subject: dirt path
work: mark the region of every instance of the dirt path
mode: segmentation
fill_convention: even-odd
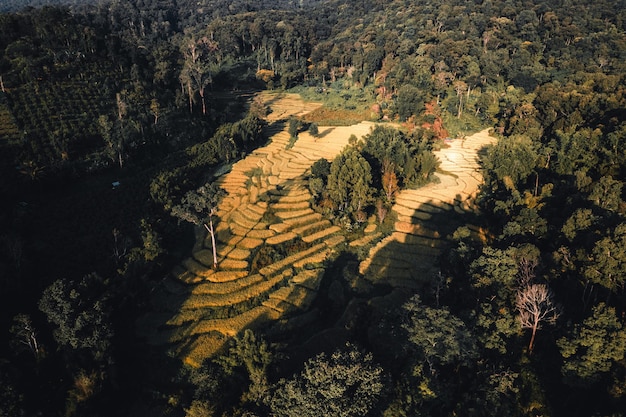
[[[153,299],[157,312],[149,315],[138,326],[151,343],[169,345],[173,353],[194,367],[221,349],[230,338],[246,328],[272,323],[275,331],[289,332],[315,320],[316,316],[310,307],[318,292],[324,271],[324,261],[344,245],[365,246],[381,237],[372,222],[361,239],[348,242],[340,229],[311,208],[305,177],[312,164],[322,157],[330,161],[346,146],[351,135],[359,137],[369,133],[374,123],[364,122],[348,127],[320,127],[320,138],[314,138],[302,132],[291,148],[285,123],[270,125],[271,143],[256,150],[233,166],[231,171],[218,179],[218,184],[228,192],[219,209],[217,231],[220,270],[213,271],[209,237],[199,239],[191,256],[171,273]],[[451,174],[440,174],[440,183],[417,190],[406,190],[399,195],[394,209],[398,217],[394,232],[371,250],[369,258],[360,265],[362,273],[372,281],[382,280],[398,286],[412,286],[412,269],[418,265],[421,270],[432,268],[437,236],[426,236],[423,226],[432,210],[471,210],[471,200],[480,181],[477,171],[476,151],[491,140],[484,131],[467,139],[464,144],[455,142],[439,153],[443,170]],[[317,108],[320,104],[303,102],[297,95],[267,95],[262,96],[273,110],[268,119],[270,123],[295,115],[300,116]],[[398,256],[406,257],[408,262],[398,262]],[[395,246],[399,244],[404,248],[400,253]]]

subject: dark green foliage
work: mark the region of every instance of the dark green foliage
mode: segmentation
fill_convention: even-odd
[[[626,278],[626,223],[622,223],[604,237],[596,242],[582,272],[584,277],[591,282],[600,285],[613,292],[616,292],[623,289]]]
[[[474,337],[463,322],[452,314],[446,307],[432,308],[422,304],[419,296],[415,296],[402,307],[407,314],[407,321],[402,325],[408,334],[408,340],[416,350],[418,357],[428,365],[428,371],[433,375],[439,367],[452,364],[458,364],[469,365],[476,359],[477,355],[476,343]]]
[[[45,290],[39,303],[39,308],[46,316],[49,322],[55,326],[54,337],[60,347],[85,353],[97,361],[105,361],[110,354],[111,342],[113,334],[110,320],[111,308],[108,302],[108,293],[105,281],[96,274],[89,274],[76,283],[61,279],[56,281]]]
[[[288,121],[288,132],[291,138],[293,138],[297,137],[297,136],[302,124],[300,120],[293,116],[291,116]]]
[[[412,116],[419,116],[425,108],[425,104],[428,100],[428,96],[426,92],[410,84],[405,84],[400,87],[398,91],[395,105],[396,107],[396,111],[401,121],[405,121]]]
[[[335,351],[329,356],[323,353],[305,362],[303,371],[287,380],[281,380],[273,389],[274,393],[269,403],[272,414],[277,416],[292,417],[299,416],[303,417],[332,416],[342,417],[355,416],[365,416],[377,403],[383,390],[383,369],[373,362],[372,354],[363,354],[352,344],[343,349]]]
[[[221,198],[225,195],[225,191],[212,183],[200,187],[195,191],[191,191],[187,192],[181,201],[181,204],[172,207],[172,215],[180,219],[191,223],[197,226],[207,225],[210,221],[210,218],[217,209],[218,204]]]
[[[535,144],[527,138],[522,136],[515,136],[501,140],[495,145],[488,150],[488,156],[485,161],[485,169],[494,174],[497,180],[503,181],[508,178],[512,184],[516,184],[527,179],[536,167],[538,160],[538,156]]]
[[[393,172],[402,186],[413,186],[424,185],[435,171],[439,164],[436,157],[432,152],[432,143],[425,138],[421,138],[417,135],[406,136],[403,132],[393,128],[381,126],[376,126],[371,133],[365,136],[365,142],[363,148],[363,153],[368,159],[373,167],[374,171],[380,172],[381,178],[387,173]]]
[[[249,380],[249,384],[247,391],[244,395],[244,399],[252,402],[259,403],[266,397],[269,388],[267,371],[273,360],[274,355],[269,346],[262,338],[258,337],[250,330],[246,329],[241,337],[236,337],[227,355],[220,357],[219,362],[224,368],[227,374],[234,372],[235,368],[243,368]]]
[[[319,135],[319,131],[317,123],[311,123],[309,126],[308,131],[311,136],[316,137]]]
[[[626,349],[626,331],[616,315],[615,309],[600,303],[593,308],[592,315],[588,317],[580,324],[576,324],[570,336],[559,339],[557,342],[564,360],[562,367],[562,372],[568,383],[576,385],[585,384],[598,381],[602,375],[607,373],[615,363],[623,360]]]
[[[331,165],[329,161],[323,158],[314,163],[311,167],[311,175],[316,178],[319,178],[325,181],[330,173]]]
[[[362,209],[370,202],[373,193],[371,188],[372,178],[372,174],[370,165],[361,155],[355,147],[348,146],[333,160],[328,177],[328,194],[330,199],[335,202],[340,211],[355,212]]]
[[[330,172],[331,164],[327,160],[322,158],[314,163],[311,167],[311,176],[308,183],[309,189],[311,193],[316,200],[320,200],[326,193],[326,189],[328,178]]]
[[[0,417],[11,417],[24,414],[25,412],[22,404],[23,400],[22,396],[12,380],[11,376],[3,370],[0,370],[0,383],[3,388],[0,392]]]
[[[224,162],[228,163],[237,158],[241,153],[252,149],[262,143],[263,137],[263,129],[266,123],[254,115],[249,115],[245,118],[235,123],[228,123],[221,125],[210,139],[193,146],[187,151],[192,158],[191,166],[203,167],[214,165],[220,162]]]
[[[376,120],[407,121],[414,133],[374,131],[371,143],[352,141],[358,150],[346,161],[352,173],[320,165],[313,167],[309,188],[327,210],[372,214],[372,201],[392,200],[395,186],[424,185],[437,167],[431,139],[439,134],[426,127],[443,120],[451,135],[493,125],[501,141],[483,155],[485,182],[480,198],[482,213],[469,222],[485,230],[484,241],[459,233],[451,265],[441,264],[445,290],[435,309],[426,301],[412,315],[417,335],[441,334],[454,355],[407,341],[407,334],[397,328],[384,368],[394,369],[391,400],[386,415],[620,415],[624,408],[623,312],[624,308],[624,216],[626,75],[623,2],[590,1],[547,2],[529,5],[518,2],[379,2],[178,0],[111,1],[100,6],[76,7],[78,0],[68,0],[73,9],[48,7],[0,15],[0,161],[2,198],[0,271],[1,325],[23,342],[35,327],[53,364],[14,354],[7,343],[0,345],[0,414],[23,415],[93,415],[268,415],[259,389],[241,399],[253,378],[240,360],[233,379],[207,365],[186,386],[161,370],[162,356],[133,336],[132,321],[150,297],[142,292],[161,279],[186,251],[182,236],[167,213],[221,164],[231,163],[263,142],[261,121],[252,117],[240,121],[250,89],[258,88],[257,70],[265,71],[273,88],[305,84],[323,95],[338,97],[342,106],[375,114]],[[542,334],[532,356],[527,356],[515,309],[515,298],[523,280],[551,287],[556,302],[563,305],[563,319]],[[327,356],[310,362],[306,372],[278,385],[292,390],[274,394],[274,402],[323,390],[306,376],[340,386],[353,369],[378,378],[367,355],[342,368]],[[36,307],[39,298],[62,352],[59,356]],[[258,266],[280,260],[289,250],[259,252]],[[262,348],[261,335],[242,334],[236,343]],[[271,387],[275,363],[270,358],[250,368],[268,370],[267,385]],[[370,305],[373,318],[368,335],[388,313]],[[374,414],[371,403],[354,408],[353,415]],[[204,53],[199,61],[190,56],[189,39]],[[1,9],[42,2],[6,0]],[[255,103],[250,113],[263,118],[268,109]],[[337,367],[332,382],[315,373]],[[110,358],[117,370],[107,373],[99,365]],[[340,401],[337,414],[360,402]],[[233,357],[254,355],[255,349],[242,348]],[[92,270],[112,281],[83,277]],[[347,298],[350,292],[335,283],[331,288]],[[241,313],[251,307],[240,303],[228,308]],[[302,127],[289,125],[294,139]],[[339,194],[338,177],[349,195]],[[418,364],[405,357],[410,350]],[[300,366],[290,363],[288,374]]]

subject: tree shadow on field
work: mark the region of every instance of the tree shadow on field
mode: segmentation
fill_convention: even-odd
[[[325,137],[335,130],[335,128],[331,127],[330,127],[319,133],[316,138],[317,138],[321,139]]]
[[[216,272],[212,270],[212,253],[210,237],[202,227],[196,229],[196,242],[189,256],[164,279],[151,296],[153,311],[142,319],[138,325],[141,334],[150,345],[160,347],[189,365],[196,366],[200,364],[196,358],[208,358],[223,352],[231,338],[249,328],[258,332],[268,328],[277,317],[261,308],[274,290],[291,285],[290,281],[295,273],[292,263],[284,261],[294,254],[308,249],[316,243],[307,243],[295,236],[276,244],[270,244],[258,237],[261,232],[284,221],[275,215],[273,206],[295,189],[302,187],[301,182],[295,179],[287,179],[278,184],[270,185],[254,200],[262,203],[250,202],[234,208],[221,219],[215,219],[215,225],[220,266]],[[245,246],[252,244],[247,268],[242,270],[222,267],[229,253],[238,250],[240,244]],[[257,220],[243,219],[248,226],[239,223],[235,217],[246,211],[248,206],[265,207],[262,212],[254,211]],[[274,282],[270,287],[258,292],[252,290],[243,297],[229,295],[244,292],[268,281]],[[243,271],[246,278],[257,275],[259,279],[251,280],[238,286],[235,282],[241,278],[236,271]],[[265,181],[265,174],[259,172],[258,177],[251,178],[258,182]],[[252,245],[255,240],[259,242],[259,246]]]
[[[267,128],[266,126],[265,132],[269,140],[274,135],[285,130],[287,125],[287,119],[279,119],[268,123]]]
[[[388,326],[389,317],[399,316],[401,306],[412,296],[417,293],[428,303],[435,303],[440,268],[439,257],[454,243],[451,239],[453,233],[461,226],[468,226],[472,239],[481,239],[480,217],[470,210],[461,210],[459,204],[466,203],[461,195],[456,195],[454,205],[442,203],[432,200],[421,204],[408,216],[402,216],[396,223],[397,229],[390,237],[379,244],[372,258],[362,262],[351,252],[344,252],[326,267],[319,295],[314,307],[320,310],[318,321],[304,328],[297,334],[290,335],[294,344],[290,349],[291,360],[285,362],[285,374],[289,373],[289,368],[321,352],[329,353],[343,346],[348,341],[358,344],[375,353],[379,361],[393,370],[400,347]]]
[[[271,94],[271,98],[269,100],[265,101],[264,102],[265,105],[269,107],[271,107],[271,105],[276,103],[285,97],[286,96],[282,93],[273,93],[275,94]]]

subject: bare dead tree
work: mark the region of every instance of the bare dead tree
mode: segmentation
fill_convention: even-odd
[[[121,233],[119,229],[115,228],[112,230],[113,240],[114,238],[113,247],[113,253],[112,255],[115,260],[116,264],[119,264],[126,256],[132,244],[129,238],[125,236]]]
[[[18,314],[13,319],[13,324],[10,330],[14,337],[12,341],[15,347],[25,349],[32,353],[35,359],[39,359],[41,353],[40,346],[37,340],[37,336],[31,320],[29,316],[25,314]]]
[[[544,284],[532,284],[519,289],[517,295],[516,305],[519,315],[519,319],[522,329],[531,329],[532,333],[528,349],[530,355],[532,353],[537,330],[541,329],[543,323],[553,324],[559,316],[558,307],[554,304],[551,290]]]

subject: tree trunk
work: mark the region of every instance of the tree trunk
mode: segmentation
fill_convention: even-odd
[[[193,92],[190,84],[188,84],[187,87],[188,91],[189,101],[190,114],[194,113],[193,112]]]
[[[534,325],[532,329],[532,333],[528,349],[529,353],[529,355],[532,354],[533,349],[534,347],[534,343],[537,330],[537,325]]]
[[[218,266],[216,247],[216,241],[215,236],[212,219],[212,215],[209,218],[209,225],[205,224],[204,225],[211,237],[212,247],[213,260],[214,262],[213,267],[216,271]]]
[[[205,115],[206,115],[206,106],[204,94],[204,88],[203,88],[199,90],[201,98],[202,106],[202,114]]]

